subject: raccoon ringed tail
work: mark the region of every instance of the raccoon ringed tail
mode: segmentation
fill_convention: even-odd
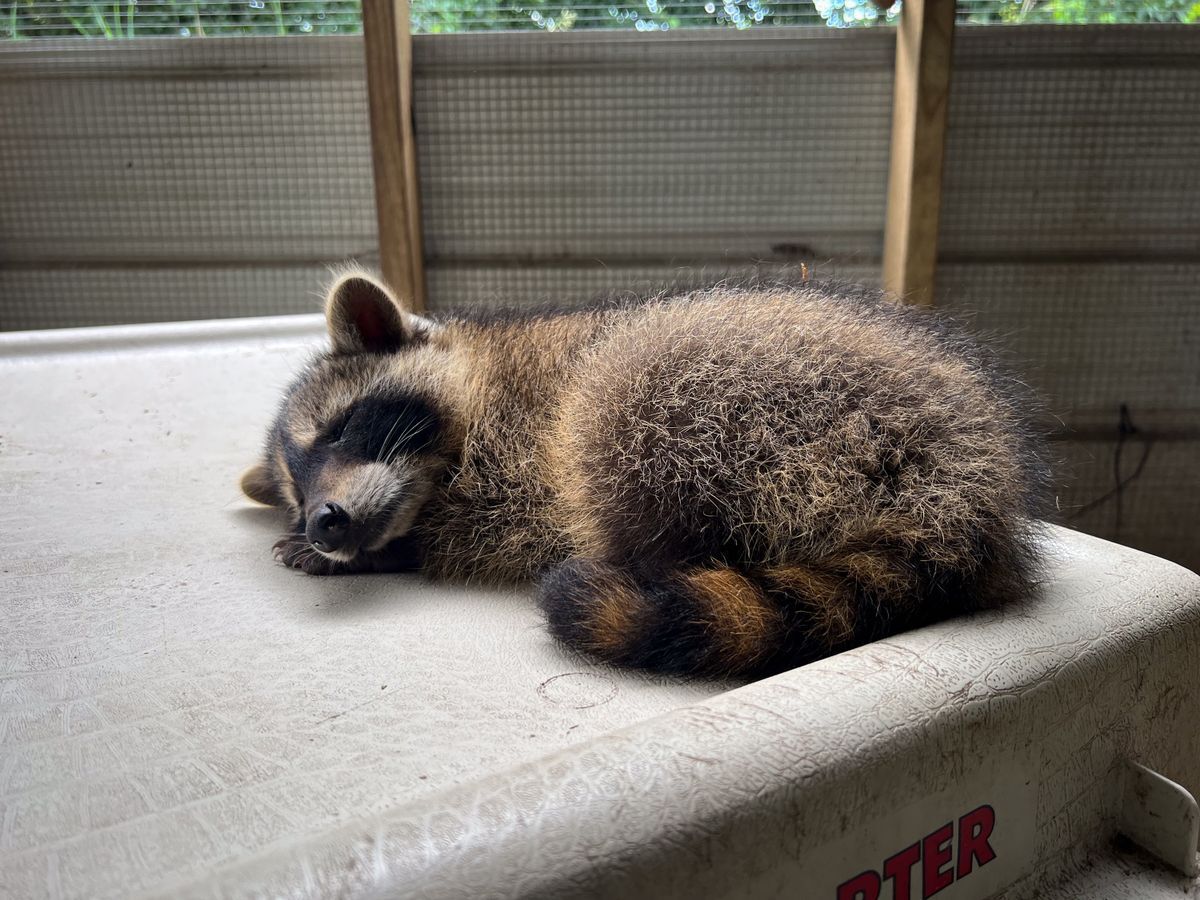
[[[548,572],[538,584],[537,596],[553,635],[575,649],[613,664],[670,673],[715,676],[762,675],[800,665],[869,638],[860,628],[860,587],[844,575],[798,565],[763,568],[747,572],[728,567],[691,568],[670,573],[637,573],[595,560],[573,558]],[[882,623],[877,609],[869,614],[873,631]]]

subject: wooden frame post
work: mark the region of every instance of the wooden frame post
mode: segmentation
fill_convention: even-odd
[[[413,312],[424,311],[426,304],[421,219],[412,105],[412,63],[409,0],[363,0],[362,7],[374,180],[382,277]]]
[[[883,288],[906,302],[921,305],[933,305],[945,134],[952,62],[955,0],[904,0],[896,38],[895,81],[889,183],[883,259]]]

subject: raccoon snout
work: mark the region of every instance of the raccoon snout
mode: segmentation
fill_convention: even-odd
[[[312,515],[307,523],[306,534],[309,541],[320,551],[329,552],[341,549],[347,544],[351,529],[351,518],[341,506],[333,502],[327,502]]]

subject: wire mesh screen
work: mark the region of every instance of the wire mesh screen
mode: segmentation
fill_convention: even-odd
[[[502,42],[483,35],[415,43],[415,105],[430,303],[438,309],[466,301],[585,297],[596,292],[688,280],[743,268],[816,262],[844,273],[877,280],[886,187],[890,119],[892,48],[888,35],[803,30],[755,35],[706,36],[674,33],[654,42],[618,34],[571,36],[509,35]]]
[[[282,38],[202,41],[18,42],[0,51],[0,184],[0,327],[16,328],[310,311],[326,265],[352,257],[372,259],[377,243],[361,38]]]
[[[998,334],[1059,419],[1059,454],[1063,459],[1059,504],[1065,522],[1200,568],[1200,535],[1189,524],[1200,518],[1200,324],[1200,183],[1194,167],[1200,131],[1200,33],[1189,29],[1025,30],[1020,41],[995,41],[988,32],[963,32],[958,42],[948,128],[939,269],[940,305],[973,314],[977,328]]]
[[[558,5],[440,7],[418,0],[413,19],[424,31],[531,29],[561,33],[420,35],[414,40],[415,111],[430,305],[443,311],[465,303],[581,299],[600,291],[643,290],[753,268],[806,264],[856,281],[878,281],[885,202],[892,86],[892,34],[885,28],[826,28],[835,9],[858,11],[858,0],[804,7],[822,28],[763,28],[772,17],[732,30],[668,29],[640,35],[631,16],[604,31],[548,19]],[[0,75],[0,328],[24,328],[313,311],[329,263],[378,260],[360,15],[356,3],[102,4],[23,0],[1,6]],[[1200,541],[1178,523],[1200,521],[1200,303],[1200,198],[1194,164],[1200,129],[1200,29],[1152,27],[1106,29],[960,28],[947,143],[939,302],[1001,337],[1060,419],[1063,518],[1072,523],[1200,568]],[[1090,15],[1185,19],[1191,13],[1165,4],[1083,4]],[[966,2],[959,18],[1019,21],[1011,11]],[[663,6],[658,13],[699,8],[693,24],[721,24],[707,6]],[[1026,17],[1064,11],[1048,1],[1022,5]]]

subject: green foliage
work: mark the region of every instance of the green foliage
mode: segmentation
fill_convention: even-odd
[[[57,37],[78,36],[108,38],[159,36],[220,36],[248,34],[331,34],[361,31],[360,3],[355,0],[243,0],[239,2],[212,2],[201,0],[114,0],[103,2],[81,0],[0,0],[0,38]]]
[[[869,0],[785,0],[779,3],[768,0],[648,0],[635,4],[589,0],[485,0],[474,5],[466,5],[458,0],[420,0],[413,7],[414,27],[417,31],[437,33],[457,31],[537,28],[553,31],[594,27],[635,29],[639,31],[666,31],[690,25],[715,25],[743,29],[759,25],[805,24],[864,25],[891,20],[898,12],[898,7],[889,13],[879,9]]]
[[[562,30],[599,27],[662,31],[696,25],[723,26],[741,29],[768,25],[825,24],[832,27],[860,27],[894,22],[900,3],[888,10],[868,0],[640,0],[635,3],[598,0],[413,0],[413,28],[420,33],[442,33],[489,30]],[[195,0],[0,0],[0,39],[77,36],[114,39],[141,36],[221,36],[245,34],[342,34],[362,31],[359,0],[243,0],[239,3]],[[960,0],[960,20],[980,24],[1028,23],[1065,24],[1144,22],[1200,22],[1199,0]]]
[[[968,1],[965,22],[981,24],[1109,24],[1132,23],[1194,23],[1200,20],[1200,4],[1192,0],[996,0],[973,4]]]

